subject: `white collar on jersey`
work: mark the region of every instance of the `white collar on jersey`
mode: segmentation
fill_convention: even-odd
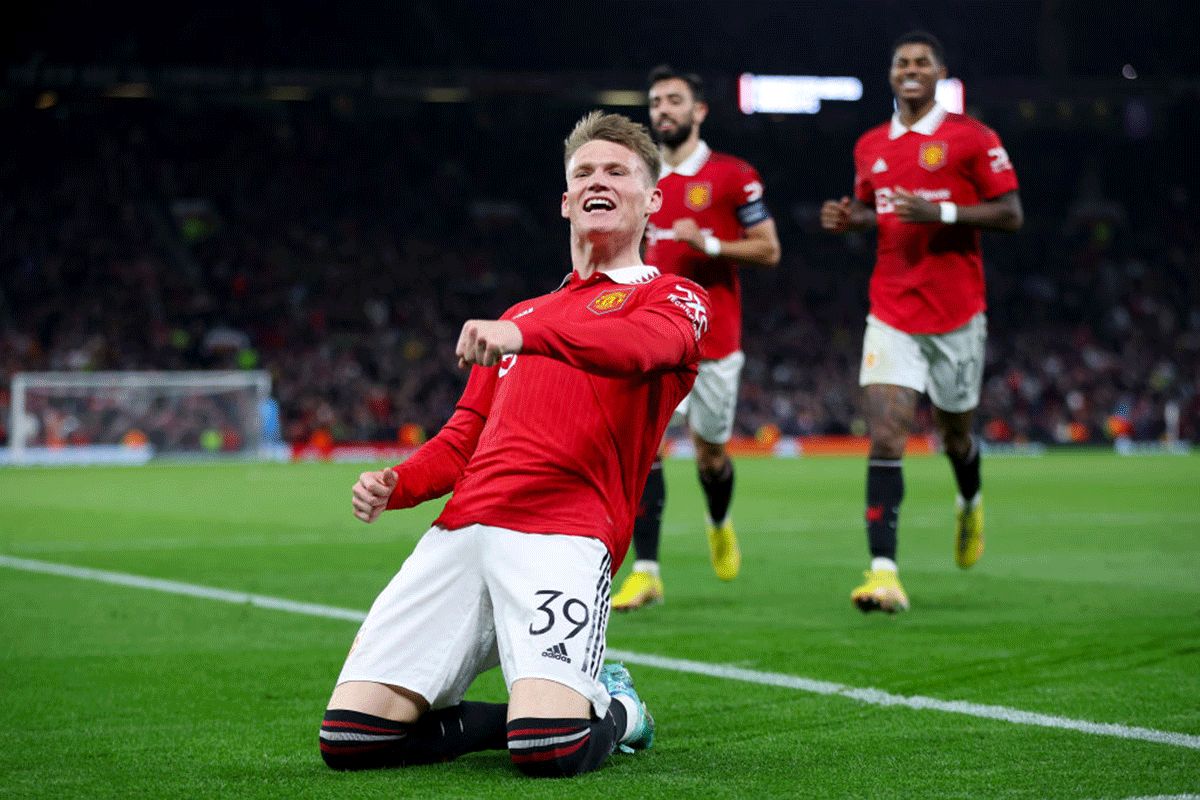
[[[616,283],[627,285],[645,283],[659,276],[660,272],[656,267],[641,264],[630,266],[605,270],[604,274]]]
[[[898,111],[893,114],[889,131],[888,137],[893,140],[910,131],[929,136],[933,135],[943,122],[948,112],[946,108],[936,101],[933,107],[921,118],[911,126],[907,127],[900,122]]]
[[[701,139],[695,151],[678,166],[671,168],[664,162],[660,170],[659,180],[672,173],[687,176],[695,176],[704,165],[712,152],[708,145]]]
[[[657,268],[642,264],[599,271],[615,283],[626,285],[633,285],[647,282],[657,277],[661,274]],[[567,285],[575,273],[573,272],[566,276],[560,285],[559,289]]]

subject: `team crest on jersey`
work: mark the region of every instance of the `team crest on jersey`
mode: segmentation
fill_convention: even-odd
[[[605,292],[597,296],[587,307],[596,314],[605,314],[616,310],[623,306],[629,296],[633,293],[633,289],[618,289]]]
[[[946,163],[948,146],[946,142],[942,141],[929,141],[921,144],[919,155],[919,163],[926,169],[932,171],[942,167]]]
[[[686,184],[685,191],[685,204],[691,209],[695,211],[702,211],[710,205],[712,198],[712,184],[708,182],[694,182]]]

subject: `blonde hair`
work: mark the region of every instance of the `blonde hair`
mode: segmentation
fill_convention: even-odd
[[[564,165],[568,165],[577,150],[589,141],[602,140],[623,146],[638,156],[646,167],[648,185],[655,186],[661,169],[661,159],[658,149],[644,125],[635,122],[621,114],[606,113],[600,110],[593,110],[579,120],[570,134],[564,141]]]

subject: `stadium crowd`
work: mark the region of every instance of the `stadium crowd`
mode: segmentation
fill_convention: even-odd
[[[251,368],[271,371],[286,441],[419,441],[446,421],[464,384],[452,352],[463,319],[495,316],[517,299],[555,287],[569,268],[558,209],[561,175],[546,173],[546,156],[562,147],[553,137],[580,109],[532,108],[521,100],[492,105],[412,104],[386,114],[363,111],[345,100],[251,106],[116,100],[5,110],[0,200],[0,424],[7,438],[9,382],[16,371]],[[989,352],[978,424],[990,442],[1101,443],[1122,435],[1141,442],[1163,438],[1177,414],[1181,439],[1200,443],[1200,201],[1182,163],[1185,142],[1196,133],[1194,115],[1141,140],[1125,133],[1037,128],[1001,130],[1022,184],[1027,223],[1020,236],[983,240],[989,288]],[[778,122],[763,136],[715,119],[706,131],[713,143],[760,165],[783,246],[783,263],[772,273],[743,270],[746,362],[736,432],[790,435],[864,433],[857,377],[873,237],[829,237],[816,222],[821,197],[846,194],[853,137],[804,122]],[[932,430],[927,406],[919,417],[920,433]]]

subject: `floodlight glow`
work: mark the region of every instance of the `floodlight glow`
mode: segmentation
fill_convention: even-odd
[[[820,110],[821,100],[860,100],[862,95],[862,82],[855,78],[843,77],[789,76],[782,75],[767,76],[744,73],[739,78],[739,107],[743,113],[792,113],[813,114]]]

